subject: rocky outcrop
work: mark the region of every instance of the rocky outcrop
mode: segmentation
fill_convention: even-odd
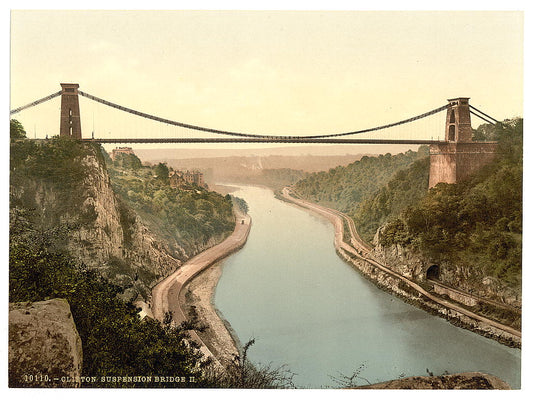
[[[82,364],[82,345],[67,301],[63,299],[52,299],[45,301],[30,303],[13,303],[9,305],[9,387],[79,387]]]
[[[179,258],[185,259],[189,254],[182,248],[175,245],[174,258],[167,243],[156,236],[129,207],[118,199],[112,188],[105,166],[96,156],[88,156],[83,160],[87,173],[83,183],[86,192],[81,214],[92,213],[95,217],[93,222],[83,226],[71,235],[68,247],[70,253],[90,267],[99,269],[103,276],[125,289],[123,296],[126,300],[132,300],[139,295],[144,299],[149,299],[151,287],[159,280],[180,266],[182,262]]]
[[[411,377],[400,379],[369,385],[356,387],[356,389],[423,389],[421,390],[435,389],[439,390],[446,389],[465,389],[469,390],[482,389],[510,390],[511,388],[506,382],[492,375],[475,372],[470,373],[466,373],[436,376],[425,376]]]
[[[520,309],[522,301],[520,288],[510,288],[495,278],[485,276],[481,270],[474,269],[444,261],[425,257],[419,253],[415,253],[399,245],[394,245],[387,247],[381,246],[379,238],[380,230],[378,230],[373,241],[375,246],[372,252],[372,257],[386,265],[390,268],[408,278],[420,282],[426,281],[428,269],[432,266],[437,266],[438,270],[438,280],[454,288],[474,294],[480,297],[493,300]]]
[[[83,172],[79,184],[67,190],[52,181],[27,177],[21,185],[12,187],[12,197],[21,201],[26,209],[35,209],[41,217],[40,224],[44,230],[62,227],[65,238],[61,244],[74,259],[92,269],[96,269],[106,278],[123,289],[122,298],[127,301],[140,300],[149,301],[152,287],[159,281],[181,266],[183,262],[198,253],[222,240],[224,237],[214,237],[207,241],[186,245],[160,237],[132,210],[114,193],[104,161],[96,147],[86,149],[88,153],[79,159],[72,160],[73,163],[80,163]]]

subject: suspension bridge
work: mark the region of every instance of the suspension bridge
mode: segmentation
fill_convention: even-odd
[[[237,132],[201,126],[169,119],[147,113],[115,103],[79,90],[79,84],[63,83],[61,90],[10,111],[11,116],[61,96],[60,127],[60,136],[66,136],[75,139],[100,143],[265,143],[370,144],[390,144],[425,145],[471,140],[471,132],[470,114],[490,124],[496,124],[498,121],[468,103],[468,98],[460,98],[450,99],[446,104],[428,111],[399,121],[351,131],[312,135],[276,134],[262,134],[251,132]],[[81,132],[81,118],[78,96],[113,109],[167,126],[179,127],[181,130],[166,137],[127,137],[109,135],[101,137],[94,137],[94,130],[90,138],[83,138]],[[446,131],[442,139],[430,137],[426,138],[410,138],[400,134],[380,136],[380,132],[391,131],[395,128],[408,125],[435,115],[446,112]],[[206,133],[207,137],[192,137],[183,132]],[[456,135],[455,132],[466,132],[466,136],[460,134]]]
[[[59,136],[76,140],[107,144],[118,143],[128,144],[133,143],[264,143],[347,144],[385,144],[430,145],[430,160],[429,183],[430,188],[441,182],[454,183],[465,179],[480,168],[493,160],[497,152],[497,143],[473,141],[473,131],[471,125],[471,115],[487,123],[495,125],[498,121],[484,112],[469,104],[469,98],[463,97],[448,99],[448,103],[431,110],[399,121],[351,131],[309,135],[288,134],[284,135],[268,135],[252,132],[240,132],[211,128],[173,120],[143,112],[112,102],[79,90],[79,85],[75,83],[61,83],[61,90],[10,111],[10,116],[40,105],[61,96]],[[178,132],[159,137],[149,135],[125,137],[119,134],[95,137],[94,128],[90,138],[82,138],[80,107],[79,102],[80,96],[100,105],[119,111],[122,115],[126,114],[161,125],[179,128]],[[442,140],[438,134],[436,140],[430,132],[430,137],[410,137],[405,134],[405,128],[439,114],[445,113],[444,135]],[[439,116],[439,130],[442,135],[442,120]],[[207,134],[207,137],[194,137],[198,134]]]

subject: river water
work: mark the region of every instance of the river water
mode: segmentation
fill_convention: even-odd
[[[352,375],[357,369],[362,369],[354,383],[361,385],[409,376],[475,371],[490,373],[503,379],[514,388],[520,388],[520,350],[510,348],[466,330],[455,327],[443,319],[428,314],[378,289],[337,256],[333,245],[334,227],[326,220],[296,206],[275,199],[271,190],[246,185],[232,194],[247,200],[253,221],[250,236],[244,248],[223,262],[223,272],[216,290],[214,300],[216,306],[230,324],[242,344],[254,337],[256,341],[247,354],[253,362],[275,366],[285,365],[295,374],[294,383],[299,387],[319,388],[339,386],[333,378]]]

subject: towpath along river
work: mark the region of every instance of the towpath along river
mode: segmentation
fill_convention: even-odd
[[[233,233],[221,243],[208,249],[189,260],[178,269],[154,287],[152,291],[152,304],[151,308],[155,319],[162,321],[166,312],[171,311],[173,315],[173,321],[178,324],[187,319],[179,302],[179,295],[184,286],[188,283],[198,274],[216,262],[222,259],[243,246],[247,239],[251,224],[251,219],[249,215],[243,215],[239,214],[236,218],[237,222]],[[191,331],[191,338],[201,345],[201,350],[205,355],[214,358],[213,355],[194,331]]]

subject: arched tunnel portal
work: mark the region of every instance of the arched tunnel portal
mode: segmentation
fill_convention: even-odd
[[[434,264],[427,269],[426,274],[426,279],[430,280],[428,279],[438,280],[440,276],[440,268],[438,265]]]

